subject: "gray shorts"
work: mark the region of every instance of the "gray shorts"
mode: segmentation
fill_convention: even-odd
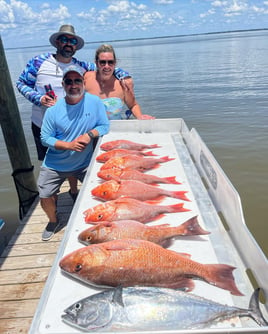
[[[39,197],[42,198],[48,198],[58,193],[60,188],[62,184],[68,177],[73,176],[82,182],[85,176],[87,169],[87,168],[82,169],[70,172],[61,172],[49,169],[41,166],[39,175],[37,183],[38,185]]]

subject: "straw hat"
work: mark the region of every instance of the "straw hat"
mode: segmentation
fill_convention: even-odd
[[[73,26],[71,25],[62,25],[59,30],[59,32],[57,32],[51,35],[49,39],[50,43],[55,47],[57,48],[57,46],[56,41],[58,37],[65,34],[70,35],[71,35],[76,38],[78,42],[76,46],[76,50],[77,50],[81,49],[84,45],[84,40],[79,36],[75,34],[75,31]]]

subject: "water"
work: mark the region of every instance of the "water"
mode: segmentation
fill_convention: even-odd
[[[130,71],[134,78],[136,95],[144,113],[149,113],[159,118],[183,117],[189,128],[195,127],[239,193],[241,198],[246,224],[267,256],[268,253],[266,218],[267,208],[268,126],[268,98],[267,94],[268,80],[268,31],[252,31],[246,32],[166,38],[132,41],[114,42],[119,66]],[[1,189],[0,196],[1,217],[7,222],[0,234],[2,244],[12,235],[18,223],[18,201],[11,174],[11,168],[2,135],[0,132]],[[12,79],[15,87],[15,81],[28,60],[34,55],[50,50],[50,46],[36,49],[32,48],[5,51]],[[29,103],[15,90],[31,158],[37,175],[39,166],[30,129],[31,108]],[[94,60],[94,52],[99,43],[86,44],[77,54],[77,58]]]

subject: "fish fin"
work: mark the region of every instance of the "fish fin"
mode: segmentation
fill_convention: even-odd
[[[112,304],[113,303],[119,305],[123,307],[124,307],[123,298],[123,287],[120,285],[116,287],[113,290]]]
[[[136,169],[141,172],[142,172],[142,173],[147,171],[150,170],[158,169],[160,166],[159,162],[158,164],[157,162],[153,167],[147,168],[140,167]]]
[[[173,283],[165,283],[158,285],[160,286],[173,289],[177,289],[185,292],[189,292],[193,290],[195,286],[195,285],[194,281],[190,278],[184,277],[180,277],[179,280]]]
[[[170,176],[172,177],[167,177],[163,178],[163,181],[167,182],[165,183],[176,184],[182,184],[182,183],[177,181],[175,176]]]
[[[162,157],[160,158],[161,162],[166,162],[170,161],[175,160],[175,158],[171,158],[167,156]]]
[[[170,224],[161,224],[159,225],[154,225],[153,227],[161,229],[161,228],[166,229],[164,228],[170,227]]]
[[[235,267],[225,264],[208,264],[204,265],[208,274],[204,278],[208,283],[231,292],[231,294],[239,296],[243,296],[243,295],[238,289],[235,283],[235,281],[232,273],[234,269],[237,269]]]
[[[186,195],[184,194],[188,192],[186,191],[173,191],[172,193],[174,198],[180,199],[186,201],[190,201]]]
[[[249,305],[249,314],[252,319],[260,326],[267,326],[268,324],[268,323],[262,314],[259,305],[259,298],[260,288],[257,288],[253,293],[250,300]]]
[[[192,210],[183,207],[184,203],[177,203],[179,204],[170,205],[170,207],[168,208],[170,208],[169,212],[183,212],[190,211]]]
[[[160,148],[162,147],[157,144],[153,144],[148,147],[150,148]]]
[[[151,220],[154,221],[159,220],[160,219],[166,216],[164,215],[166,214],[160,214],[156,216]]]
[[[182,235],[188,235],[186,236],[195,235],[206,235],[211,233],[203,229],[202,228],[199,224],[197,217],[197,216],[191,218],[184,223],[177,227],[179,228],[183,228],[185,229]]]
[[[155,200],[151,200],[143,201],[143,203],[144,203],[152,205],[154,205],[158,204],[162,202],[162,199],[153,199]]]
[[[154,205],[159,203],[163,201],[166,197],[165,195],[159,195],[155,197],[153,198],[155,199],[151,199],[150,202],[151,204],[155,204]]]
[[[180,255],[186,258],[190,258],[189,259],[191,258],[191,254],[185,253],[183,253],[179,252]]]
[[[157,156],[157,154],[154,154],[153,151],[146,151],[148,152],[144,152],[143,155],[148,156]]]

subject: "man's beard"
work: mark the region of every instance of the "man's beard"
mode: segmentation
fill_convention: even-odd
[[[66,91],[66,96],[72,99],[77,99],[83,96],[85,91],[86,90],[82,89],[78,92],[76,93],[67,93]]]
[[[75,54],[75,50],[74,52],[73,48],[68,47],[67,49],[66,46],[64,47],[60,50],[58,50],[58,52],[61,56],[65,58],[69,58],[73,56]]]

